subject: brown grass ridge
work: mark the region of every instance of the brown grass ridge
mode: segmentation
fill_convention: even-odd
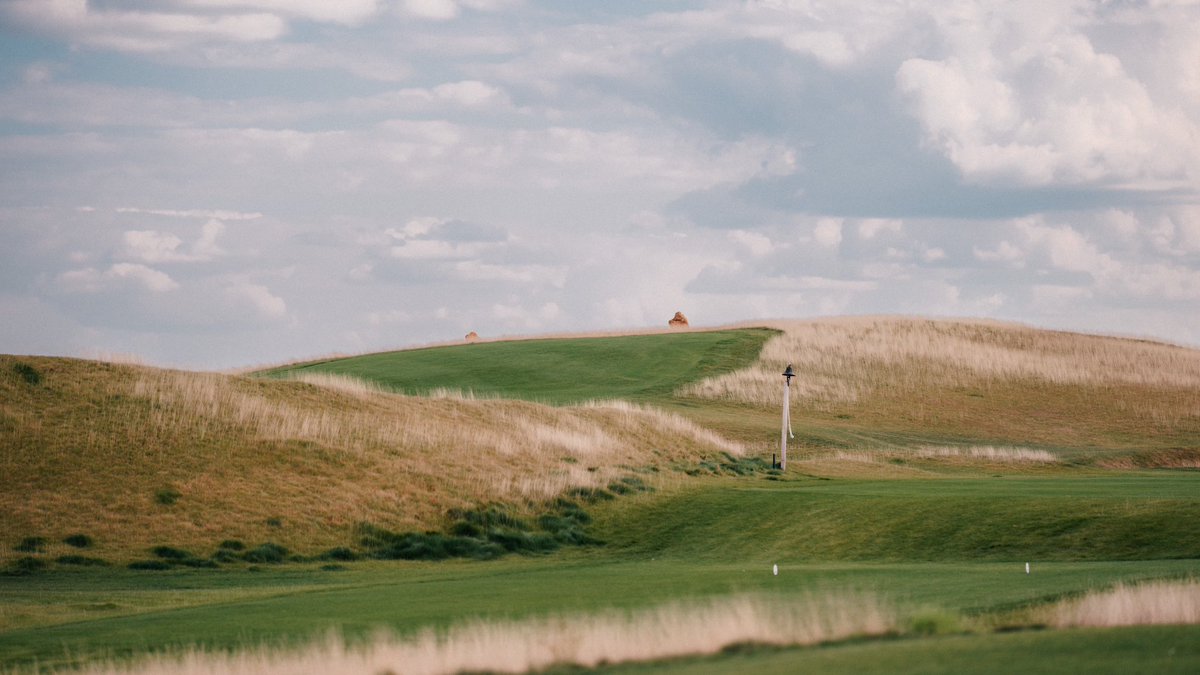
[[[49,543],[48,556],[80,552],[58,542],[79,532],[97,541],[89,555],[118,560],[145,556],[146,547],[167,543],[205,554],[223,539],[240,539],[251,545],[269,540],[306,553],[349,543],[353,526],[363,521],[398,531],[440,528],[448,509],[497,502],[532,506],[569,488],[603,486],[635,469],[691,465],[718,452],[741,453],[741,447],[674,415],[621,403],[556,408],[516,401],[408,397],[378,392],[345,380],[319,385],[68,359],[0,356],[0,559],[20,555],[11,549],[26,537],[44,537]],[[18,362],[37,370],[41,381],[32,384],[18,374]]]

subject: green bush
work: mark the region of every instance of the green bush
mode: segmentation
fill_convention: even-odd
[[[25,556],[13,560],[9,567],[3,573],[10,576],[25,576],[33,574],[46,568],[48,564],[44,560],[30,556]]]
[[[165,505],[174,505],[183,494],[172,488],[168,487],[157,490],[155,494],[155,500],[158,504]]]
[[[74,554],[59,556],[55,561],[60,564],[82,566],[109,566],[108,562],[102,559]]]
[[[245,552],[242,557],[245,561],[253,563],[268,563],[275,564],[284,562],[288,554],[288,550],[284,547],[280,545],[267,542]]]
[[[156,557],[168,560],[182,560],[194,557],[191,553],[181,549],[175,548],[170,546],[160,545],[152,548],[151,551]]]
[[[63,542],[71,546],[78,548],[90,548],[94,543],[93,538],[85,534],[74,534],[64,538]]]
[[[44,552],[44,548],[47,542],[46,538],[34,536],[24,538],[18,545],[14,547],[14,551],[30,553],[39,553]]]
[[[221,542],[218,546],[219,549],[231,551],[241,551],[245,550],[245,545],[241,540],[229,539]]]
[[[32,385],[36,385],[40,383],[42,378],[40,372],[31,365],[21,362],[13,363],[13,371],[27,383]]]
[[[356,552],[346,547],[335,547],[327,551],[320,556],[320,559],[325,560],[352,561],[356,560],[360,557]]]
[[[132,570],[169,570],[172,566],[167,562],[163,560],[142,560],[129,563],[127,567]]]

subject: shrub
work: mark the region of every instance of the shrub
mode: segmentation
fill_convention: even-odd
[[[47,541],[44,537],[33,536],[24,538],[18,545],[14,547],[14,551],[30,553],[39,553],[43,552]]]
[[[275,528],[281,528],[283,524],[282,518],[278,517],[271,517],[264,522],[269,526]]]
[[[358,559],[359,555],[354,551],[346,547],[335,547],[323,553],[320,557],[323,560],[354,561]]]
[[[74,534],[65,538],[63,542],[71,546],[78,548],[90,548],[94,543],[93,538],[85,534]]]
[[[284,547],[280,545],[267,542],[245,552],[242,557],[245,561],[253,563],[270,563],[275,564],[284,562],[289,551]]]
[[[167,562],[163,560],[142,560],[129,563],[127,567],[132,570],[167,570],[171,569],[171,565]]]
[[[31,365],[21,362],[13,363],[13,371],[27,383],[31,385],[38,385],[41,381],[41,373]]]
[[[213,569],[219,567],[218,563],[214,560],[196,557],[188,557],[174,562],[176,564],[187,567]]]
[[[610,492],[601,488],[597,488],[575,487],[567,493],[571,496],[577,497],[589,503],[596,503],[602,501],[609,501],[615,499],[615,496]]]
[[[155,494],[155,500],[158,504],[167,505],[174,505],[182,495],[181,493],[170,487],[157,490]]]
[[[108,562],[102,559],[74,554],[59,556],[56,560],[59,564],[83,566],[109,566]]]
[[[219,549],[231,551],[242,551],[246,548],[242,541],[233,539],[229,539],[221,542],[218,546]]]
[[[182,560],[194,557],[191,553],[184,550],[175,548],[170,546],[160,545],[152,548],[151,551],[156,557],[168,560]]]
[[[24,576],[32,574],[42,570],[46,568],[47,564],[44,560],[30,556],[25,556],[13,560],[9,567],[4,573],[10,576]]]
[[[240,561],[241,559],[236,553],[227,549],[220,549],[212,556],[212,560],[219,563],[231,563]]]

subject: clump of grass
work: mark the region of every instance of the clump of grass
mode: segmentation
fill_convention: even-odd
[[[322,560],[334,560],[348,562],[358,560],[360,557],[358,553],[347,547],[336,547],[326,551],[318,557]]]
[[[245,545],[242,541],[233,539],[222,540],[218,546],[219,549],[231,551],[241,551],[245,550]]]
[[[24,537],[14,548],[15,551],[26,553],[40,553],[44,552],[47,542],[46,538],[38,536]]]
[[[23,556],[13,560],[3,574],[10,576],[25,576],[33,574],[46,568],[48,564],[45,560],[30,556]]]
[[[280,528],[283,526],[283,522],[282,518],[278,517],[271,517],[267,518],[265,522],[267,526],[274,528]]]
[[[448,513],[452,521],[446,532],[412,532],[398,533],[363,522],[357,527],[360,545],[366,549],[368,556],[381,559],[440,560],[450,558],[492,559],[510,553],[530,555],[551,552],[563,546],[593,545],[601,543],[583,530],[591,519],[579,504],[569,499],[561,498],[549,504],[549,511],[536,516],[536,525],[517,515],[509,508],[496,503],[475,509],[453,509]]]
[[[23,362],[17,362],[13,364],[12,370],[26,383],[32,385],[39,385],[42,379],[41,373],[37,369],[30,365]]]
[[[210,559],[201,558],[185,550],[165,545],[152,547],[151,552],[161,560],[172,566],[181,566],[197,568],[214,568],[218,566],[216,562]]]
[[[899,623],[894,609],[873,596],[848,593],[824,593],[783,600],[749,595],[676,603],[630,612],[612,610],[588,614],[542,617],[515,621],[477,620],[403,637],[383,635],[353,650],[335,636],[292,652],[270,651],[198,653],[194,650],[175,655],[155,655],[117,670],[106,664],[83,675],[101,672],[126,675],[183,672],[200,675],[235,672],[253,672],[265,675],[299,672],[401,672],[417,675],[465,672],[540,672],[550,668],[594,668],[601,665],[717,654],[735,645],[799,646],[896,633]]]
[[[56,560],[57,563],[66,565],[85,566],[109,566],[108,562],[102,559],[75,554],[61,555]]]
[[[168,560],[183,560],[194,556],[190,553],[184,550],[169,546],[163,545],[152,547],[151,551],[156,557]]]
[[[156,503],[169,506],[176,503],[182,495],[181,493],[173,488],[168,487],[164,488],[161,488],[155,492],[154,498]]]
[[[1062,627],[1080,626],[1099,627],[1169,624],[1200,624],[1200,580],[1147,582],[1131,585],[1120,584],[1109,590],[1091,592],[1083,597],[1062,602],[1050,610],[1050,624]]]
[[[912,633],[924,636],[943,635],[963,632],[962,618],[956,614],[940,608],[926,608],[913,613],[907,620],[908,630]]]
[[[288,549],[278,544],[267,542],[248,550],[242,555],[242,559],[247,562],[276,564],[285,562],[289,553]]]
[[[79,533],[81,534],[72,534],[63,539],[63,542],[68,545],[78,548],[90,548],[94,543],[94,539],[88,535]]]
[[[131,562],[127,565],[128,569],[135,570],[162,571],[172,569],[172,565],[164,560],[140,560]]]

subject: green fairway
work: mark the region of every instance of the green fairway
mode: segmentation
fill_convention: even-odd
[[[1076,477],[1068,476],[856,481],[795,478],[786,482],[764,481],[730,483],[641,498],[639,508],[616,511],[598,528],[599,536],[632,554],[715,559],[750,555],[759,560],[1126,560],[1200,557],[1200,473],[1163,471],[1155,473]]]
[[[380,353],[275,369],[263,373],[271,377],[287,377],[305,373],[326,373],[351,376],[379,384],[393,391],[409,394],[425,394],[438,389],[451,389],[486,396],[521,399],[554,404],[564,404],[601,399],[622,399],[641,402],[666,399],[685,384],[745,367],[756,358],[764,342],[776,333],[767,328],[617,337],[508,341]]]
[[[444,626],[472,617],[509,618],[649,606],[673,600],[750,592],[792,596],[806,591],[848,589],[871,592],[903,608],[931,607],[966,621],[1002,624],[1012,612],[1120,581],[1195,576],[1200,569],[1193,525],[1200,516],[1200,473],[1164,472],[1096,477],[1006,478],[877,481],[743,478],[709,479],[681,492],[624,498],[596,510],[593,533],[610,541],[606,547],[580,549],[542,557],[511,557],[495,562],[351,563],[341,572],[306,566],[141,572],[119,569],[65,571],[26,577],[0,577],[0,601],[8,629],[0,632],[0,664],[60,664],[98,654],[125,655],[192,644],[215,648],[301,642],[334,630],[354,640],[384,626],[405,634],[427,626]],[[891,644],[730,656],[731,663],[703,661],[669,664],[666,669],[730,668],[740,659],[786,669],[792,658],[826,660],[845,673],[871,666],[876,649],[896,649],[903,660],[908,641]],[[1000,649],[1013,638],[988,635],[971,642],[937,641],[939,650]],[[1092,633],[1080,632],[1051,640],[1066,654],[1072,653]],[[1126,539],[1145,543],[1133,549]]]
[[[911,564],[785,564],[779,576],[772,576],[769,564],[757,560],[698,562],[678,560],[626,561],[611,557],[574,553],[534,559],[512,559],[488,563],[409,563],[352,565],[350,571],[328,572],[310,568],[284,568],[260,571],[180,571],[151,573],[114,570],[67,573],[27,579],[0,578],[0,595],[10,606],[32,595],[40,602],[75,604],[102,615],[109,604],[129,608],[131,597],[161,595],[171,603],[157,610],[0,632],[0,663],[56,665],[105,654],[120,656],[189,645],[223,648],[300,642],[336,630],[353,639],[365,637],[381,626],[407,633],[425,626],[442,626],[471,617],[506,618],[648,606],[670,600],[743,592],[763,592],[788,596],[816,589],[854,589],[874,592],[903,606],[933,606],[966,614],[1005,609],[1123,580],[1184,575],[1197,570],[1193,561],[1162,561],[1131,563],[1047,563],[1028,576],[1019,565],[994,563]],[[239,599],[231,590],[242,590],[248,597]]]

